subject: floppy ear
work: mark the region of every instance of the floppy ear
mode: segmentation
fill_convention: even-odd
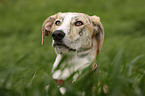
[[[59,13],[56,14],[51,16],[47,18],[44,22],[42,26],[42,46],[44,41],[44,36],[49,36],[49,34],[51,31],[52,26],[57,17]]]
[[[104,37],[104,29],[99,17],[97,16],[92,16],[90,17],[92,21],[93,25],[94,31],[94,33],[93,33],[95,38],[96,38],[98,44],[96,45],[98,45],[97,48],[97,55],[100,53],[102,45],[103,45]]]

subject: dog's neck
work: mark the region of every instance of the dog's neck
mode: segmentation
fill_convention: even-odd
[[[75,53],[65,54],[66,55],[62,54],[57,54],[56,60],[55,60],[52,71],[53,73],[53,78],[55,79],[64,80],[68,78],[72,73],[77,71],[77,75],[74,75],[74,81],[77,77],[79,73],[80,75],[81,70],[82,70],[87,67],[91,65],[92,64],[94,64],[96,59],[97,45],[95,38],[92,43],[93,48],[92,46],[90,49],[83,51],[76,51]]]

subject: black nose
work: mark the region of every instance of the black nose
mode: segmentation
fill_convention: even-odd
[[[57,30],[53,32],[52,35],[53,39],[57,41],[62,40],[64,38],[65,34],[64,32],[60,30]]]

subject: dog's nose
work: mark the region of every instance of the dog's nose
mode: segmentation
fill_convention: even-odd
[[[64,32],[60,30],[57,30],[53,32],[52,35],[53,39],[57,41],[62,40],[64,38],[65,34]]]

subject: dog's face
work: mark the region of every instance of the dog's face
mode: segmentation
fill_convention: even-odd
[[[104,34],[102,25],[100,22],[99,17],[95,16],[93,16],[91,17],[85,14],[81,13],[58,13],[58,14],[48,17],[43,24],[42,29],[43,33],[42,34],[42,44],[43,42],[43,36],[45,36],[49,35],[49,32],[53,32],[52,33],[53,42],[52,45],[55,49],[56,53],[66,53],[71,51],[74,52],[84,51],[89,49],[91,48],[93,43],[92,44],[93,38],[96,38],[98,47],[99,50],[99,45],[102,46],[102,43],[104,38]]]
[[[88,16],[83,14],[77,13],[64,13],[62,14],[60,13],[54,22],[52,28],[53,46],[55,49],[57,53],[65,53],[71,51],[78,51],[88,49],[92,46],[92,42],[91,41],[93,30],[92,26],[93,26],[91,21],[90,21]]]

